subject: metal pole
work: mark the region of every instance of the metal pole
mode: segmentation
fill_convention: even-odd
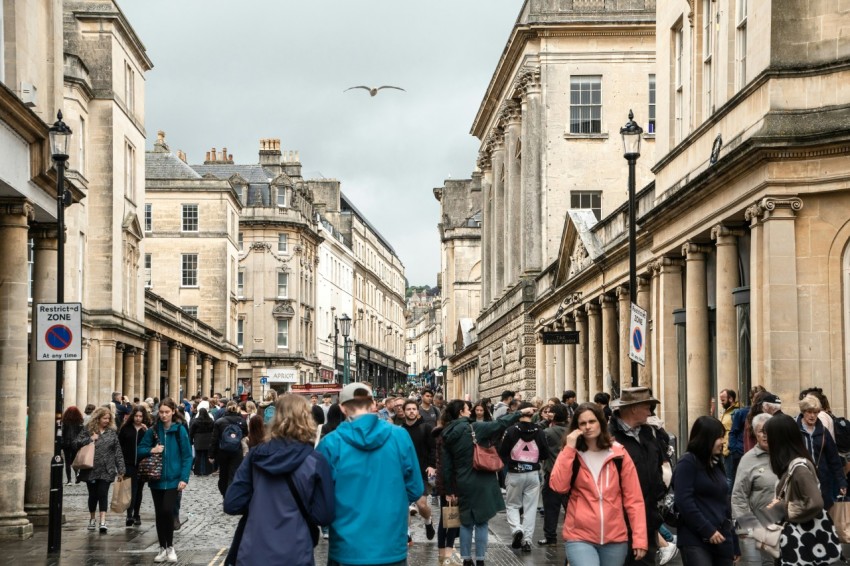
[[[629,205],[629,281],[630,309],[632,304],[636,304],[637,300],[636,265],[636,231],[635,174],[636,158],[628,157],[629,171],[628,187]],[[638,386],[638,363],[633,360],[630,362],[631,372],[631,383],[632,387]]]
[[[61,529],[63,489],[62,477],[64,466],[61,448],[61,422],[63,406],[64,361],[56,361],[55,396],[55,420],[54,453],[51,465],[49,504],[48,553],[58,553],[61,548]],[[56,162],[57,172],[57,303],[64,303],[64,217],[65,195],[64,181],[65,161],[59,158]]]
[[[333,369],[334,373],[334,380],[339,384],[340,380],[338,373],[338,337],[339,331],[336,317],[334,317],[334,365]]]
[[[349,383],[350,374],[349,349],[349,341],[347,336],[344,336],[344,350],[343,354],[344,358],[343,379],[343,384],[346,385]]]

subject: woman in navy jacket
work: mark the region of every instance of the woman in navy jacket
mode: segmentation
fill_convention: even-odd
[[[239,467],[224,499],[224,511],[229,514],[248,514],[241,540],[233,542],[238,545],[236,565],[262,564],[266,566],[314,566],[313,549],[310,530],[317,525],[329,525],[334,519],[334,485],[329,465],[323,455],[314,450],[316,428],[308,402],[300,395],[283,395],[277,401],[267,440],[251,449]],[[294,487],[309,517],[309,521],[301,512],[290,487]],[[280,541],[287,541],[286,552],[281,552]]]
[[[797,418],[797,423],[807,451],[816,468],[825,509],[828,510],[833,504],[835,495],[845,496],[847,488],[847,480],[844,474],[843,467],[835,442],[820,420],[818,415],[823,410],[818,398],[808,394],[799,402],[800,412]]]
[[[680,514],[681,522],[678,531],[678,543],[684,566],[731,566],[740,553],[737,537],[733,528],[729,490],[722,460],[723,445],[725,430],[721,422],[714,417],[702,416],[695,421],[691,430],[686,453],[679,461],[675,469],[673,480],[676,506]]]

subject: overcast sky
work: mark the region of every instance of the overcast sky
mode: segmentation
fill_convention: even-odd
[[[282,150],[299,150],[304,176],[338,178],[345,193],[399,253],[411,285],[434,285],[440,267],[438,230],[439,208],[431,190],[448,178],[468,178],[475,165],[479,143],[468,132],[520,9],[522,0],[258,0],[118,0],[155,66],[146,76],[146,126],[149,150],[162,129],[172,150],[184,149],[191,164],[201,163],[207,150],[226,147],[237,163],[257,163],[260,138],[280,138]],[[365,90],[342,91],[353,85],[396,85],[407,92],[385,89],[372,99]]]

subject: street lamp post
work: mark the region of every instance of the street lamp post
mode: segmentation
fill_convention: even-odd
[[[344,339],[344,348],[343,355],[344,359],[343,376],[343,385],[349,384],[350,374],[349,338],[351,327],[351,318],[345,313],[339,317],[339,323],[340,331]]]
[[[629,167],[628,188],[629,216],[629,283],[630,307],[637,303],[636,264],[636,225],[635,178],[635,170],[636,162],[640,155],[640,146],[643,130],[633,119],[633,112],[629,110],[629,121],[619,130],[623,141],[624,157],[628,162]],[[634,387],[638,385],[638,364],[633,359],[630,364],[631,368],[631,385]]]
[[[48,553],[58,553],[61,548],[61,523],[63,490],[62,477],[64,466],[61,449],[61,421],[63,404],[64,361],[56,361],[55,394],[55,419],[54,452],[51,464],[49,508]],[[57,120],[49,130],[51,153],[57,169],[57,303],[64,303],[64,210],[67,200],[67,194],[64,184],[65,169],[68,158],[68,145],[72,131],[62,120],[62,114],[60,110],[57,115]]]
[[[338,340],[339,332],[338,317],[334,316],[334,342],[333,363],[334,379],[338,384],[340,381],[340,377],[339,377],[337,368],[338,364]]]

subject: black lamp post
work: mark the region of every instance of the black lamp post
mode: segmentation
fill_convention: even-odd
[[[340,331],[344,339],[344,349],[343,354],[344,358],[343,377],[343,385],[349,384],[350,374],[349,343],[349,338],[351,327],[351,318],[346,314],[342,314],[339,318],[339,323]]]
[[[633,119],[633,112],[629,110],[629,121],[619,130],[623,141],[624,157],[628,162],[629,168],[628,188],[629,206],[629,281],[630,307],[637,303],[636,264],[636,233],[635,170],[636,162],[640,155],[640,146],[643,130]],[[631,385],[634,387],[638,385],[638,363],[632,359],[631,364]]]
[[[339,332],[338,317],[334,315],[334,333],[333,338],[334,342],[333,359],[333,363],[334,381],[338,383],[342,383],[340,377],[338,373],[338,340]]]
[[[61,547],[61,523],[63,490],[62,477],[64,466],[61,449],[61,422],[63,407],[64,361],[56,361],[55,394],[55,416],[54,453],[51,464],[49,508],[48,553],[60,552]],[[68,145],[72,131],[62,120],[62,114],[60,110],[57,115],[57,120],[49,130],[51,152],[57,171],[57,303],[64,303],[64,210],[68,196],[64,186],[64,178],[66,163],[68,159]]]

